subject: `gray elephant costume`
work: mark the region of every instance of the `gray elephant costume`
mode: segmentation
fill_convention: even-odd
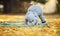
[[[40,18],[42,23],[46,23],[45,19],[44,18],[42,8],[40,6],[32,5],[28,8],[25,18],[24,23],[24,24],[29,24],[33,22],[36,24],[34,25],[38,25],[38,16]],[[29,22],[30,23],[28,23],[28,22]]]

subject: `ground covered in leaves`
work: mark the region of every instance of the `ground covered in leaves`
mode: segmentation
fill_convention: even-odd
[[[14,26],[8,27],[1,27],[0,25],[0,36],[60,36],[60,15],[45,15],[46,20],[50,27],[44,26],[46,27],[35,26],[31,26],[19,27]],[[24,16],[26,15],[0,15],[0,23],[3,22],[18,22],[22,23],[24,20]],[[40,20],[39,21],[40,23]]]

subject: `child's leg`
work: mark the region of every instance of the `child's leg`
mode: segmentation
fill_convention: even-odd
[[[40,20],[41,18],[42,23],[46,23],[45,19],[44,18],[43,14],[42,14],[40,15],[39,16]]]

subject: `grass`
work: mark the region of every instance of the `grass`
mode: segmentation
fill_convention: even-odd
[[[14,26],[8,27],[0,26],[0,36],[60,36],[60,31],[59,33],[60,29],[60,19],[59,15],[51,15],[53,16],[49,15],[46,15],[45,17],[47,22],[50,27],[45,26],[45,27],[38,26],[34,26],[30,27],[31,26],[19,27]],[[12,22],[10,23],[15,22],[19,22],[20,23],[21,22],[22,23],[24,19],[24,15],[0,15],[0,21],[3,22]]]

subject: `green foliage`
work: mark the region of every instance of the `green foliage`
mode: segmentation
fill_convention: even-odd
[[[19,12],[19,8],[13,8],[12,11],[12,13],[18,13]]]
[[[57,12],[60,13],[60,4],[57,4]]]
[[[0,0],[0,4],[1,4],[3,0]]]
[[[21,2],[29,2],[33,1],[38,2],[44,4],[46,3],[46,0],[18,0]]]
[[[12,13],[25,13],[26,11],[26,9],[22,7],[18,8],[17,7],[12,9]]]
[[[18,0],[21,2],[31,2],[31,0]]]
[[[44,4],[46,3],[46,0],[34,0],[32,1],[38,2]]]

